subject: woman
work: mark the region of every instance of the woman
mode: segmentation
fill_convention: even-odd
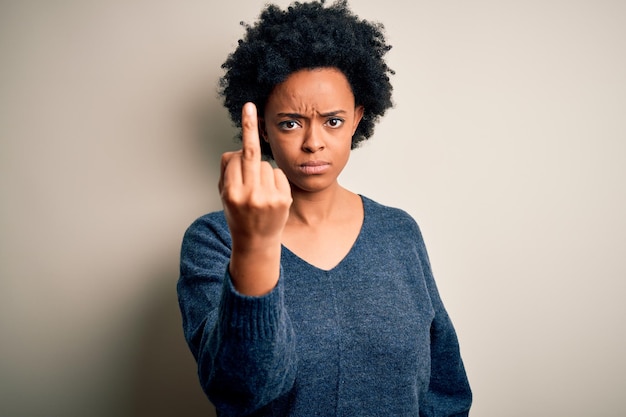
[[[286,12],[269,5],[224,65],[221,93],[233,119],[242,129],[242,150],[223,154],[219,187],[224,210],[201,217],[191,225],[184,237],[178,290],[185,336],[196,359],[201,385],[221,416],[467,416],[471,401],[471,393],[460,356],[456,335],[436,289],[422,237],[414,220],[407,213],[381,205],[339,186],[338,177],[347,162],[352,148],[372,134],[375,121],[391,106],[391,86],[383,56],[388,50],[381,27],[359,19],[341,1],[331,6],[317,3],[294,3]],[[262,156],[275,160],[275,169]]]

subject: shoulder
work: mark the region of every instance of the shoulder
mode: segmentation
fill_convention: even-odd
[[[377,229],[381,229],[389,231],[395,234],[400,232],[405,233],[415,233],[421,237],[421,233],[418,224],[412,216],[404,210],[399,208],[384,205],[361,195],[363,202],[365,215],[368,220],[375,225]]]
[[[192,222],[185,232],[184,241],[187,240],[203,236],[207,238],[210,237],[218,237],[226,235],[229,235],[228,226],[223,211],[216,211],[203,215]]]
[[[362,196],[363,200],[366,219],[364,223],[364,234],[366,239],[375,241],[379,244],[385,245],[389,250],[398,253],[407,253],[407,251],[416,253],[424,267],[430,270],[430,263],[423,236],[419,226],[415,219],[407,212],[398,208],[386,206]]]
[[[229,254],[231,246],[231,241],[230,234],[226,220],[223,211],[217,211],[202,216],[196,219],[186,230],[183,237],[181,251],[181,258],[184,264],[187,260],[192,264],[196,265],[205,262],[208,257],[207,253],[216,253],[226,257]]]

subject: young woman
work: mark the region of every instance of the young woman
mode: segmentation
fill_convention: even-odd
[[[358,19],[342,1],[330,6],[315,2],[294,4],[286,11],[269,5],[223,66],[222,95],[234,121],[242,128],[242,150],[223,154],[219,189],[225,210],[205,215],[191,225],[184,237],[178,291],[186,339],[197,361],[201,385],[221,416],[467,416],[472,399],[454,330],[437,291],[420,231],[414,220],[403,211],[386,207],[342,187],[337,180],[356,144],[372,135],[374,123],[391,105],[391,87],[383,55],[389,50],[380,26]],[[277,169],[261,157],[274,159]]]

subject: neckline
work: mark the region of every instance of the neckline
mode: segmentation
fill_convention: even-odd
[[[289,249],[288,247],[282,244],[281,245],[283,252],[288,254],[299,262],[307,266],[312,269],[326,273],[334,271],[337,269],[350,258],[355,249],[359,244],[362,239],[368,218],[368,210],[367,199],[360,194],[359,195],[363,208],[363,220],[356,238],[348,251],[343,258],[341,258],[337,264],[328,269],[323,268],[316,266]]]

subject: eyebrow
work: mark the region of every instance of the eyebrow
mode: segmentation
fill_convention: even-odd
[[[307,118],[303,115],[298,113],[278,113],[277,116],[280,117],[287,117],[297,119],[305,119]],[[345,114],[348,113],[344,110],[334,110],[336,111],[332,111],[324,113],[317,113],[322,117],[329,117],[336,116],[341,114]]]

